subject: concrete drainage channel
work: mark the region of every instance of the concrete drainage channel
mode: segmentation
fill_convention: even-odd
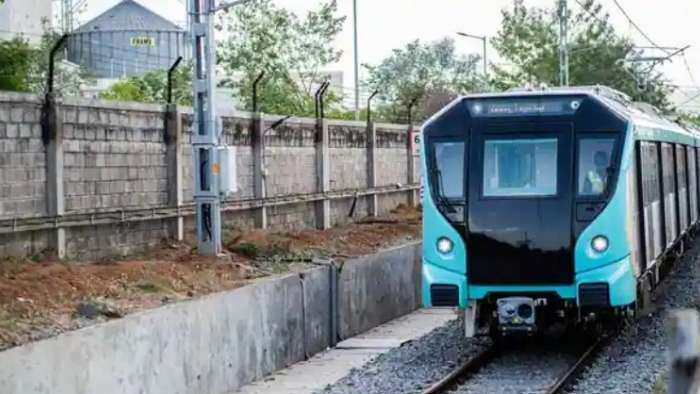
[[[418,242],[347,261],[341,267],[330,263],[296,274],[263,280],[238,289],[127,316],[121,319],[90,327],[0,352],[0,385],[4,394],[35,393],[219,393],[230,391],[332,346],[342,340],[415,310],[420,305],[420,272],[421,244]]]

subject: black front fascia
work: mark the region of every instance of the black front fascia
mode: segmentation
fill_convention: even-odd
[[[569,96],[581,100],[580,106],[574,114],[556,115],[493,117],[472,118],[470,122],[471,133],[468,193],[469,207],[467,217],[467,276],[470,283],[501,285],[571,284],[574,280],[575,270],[573,252],[576,238],[605,206],[617,181],[621,153],[627,122],[594,98],[583,96]],[[547,135],[556,135],[558,142],[558,188],[556,196],[536,198],[484,198],[482,194],[484,137],[501,133],[521,137]],[[593,198],[581,198],[577,196],[578,139],[584,136],[603,136],[616,136],[616,144],[613,156],[614,172],[606,194]],[[596,206],[596,213],[577,221],[576,208],[584,209],[589,206]]]
[[[470,163],[469,199],[468,274],[469,282],[479,284],[572,284],[574,275],[572,222],[573,134],[573,127],[570,122],[532,121],[515,121],[511,118],[505,123],[499,119],[478,121],[472,133],[472,159]],[[485,196],[483,191],[484,175],[484,141],[544,139],[556,139],[557,145],[557,171],[556,194],[544,196],[509,196],[495,197]]]

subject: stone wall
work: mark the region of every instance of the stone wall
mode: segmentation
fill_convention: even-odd
[[[163,114],[158,106],[144,106],[137,110],[109,107],[105,107],[103,103],[91,103],[71,102],[64,105],[62,113],[63,125],[65,213],[101,210],[138,208],[167,205],[167,190],[168,184],[165,151]]]
[[[168,237],[181,239],[185,234],[194,230],[192,134],[193,111],[187,108],[165,108],[159,105],[70,99],[57,102],[47,114],[47,128],[41,126],[43,100],[36,96],[0,92],[0,256],[33,254],[52,248],[60,256],[83,259],[135,252],[153,245]],[[411,156],[406,126],[365,124],[358,122],[289,118],[278,124],[279,116],[237,114],[222,114],[222,143],[236,147],[239,190],[223,203],[223,228],[268,227],[278,229],[324,228],[387,212],[402,203],[414,203],[418,176],[409,174]]]
[[[41,101],[37,97],[14,94],[0,95],[0,219],[7,218],[41,216],[46,215],[45,192],[45,154],[40,123],[41,107]]]

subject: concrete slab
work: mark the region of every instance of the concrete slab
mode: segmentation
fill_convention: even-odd
[[[349,373],[352,368],[358,368],[382,354],[409,341],[414,340],[447,323],[458,316],[454,310],[448,309],[421,309],[377,327],[357,336],[339,343],[337,347],[323,352],[306,361],[298,363],[258,381],[251,383],[232,393],[257,394],[309,394],[322,389],[326,386],[334,383]]]

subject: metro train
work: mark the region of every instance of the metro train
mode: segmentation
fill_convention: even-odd
[[[700,210],[699,188],[700,132],[659,115],[651,106],[632,102],[627,96],[610,88],[598,86],[513,91],[503,93],[471,95],[458,98],[426,122],[421,131],[421,155],[423,175],[423,247],[422,278],[423,302],[426,307],[457,307],[464,311],[466,336],[489,334],[501,337],[513,334],[535,334],[559,323],[566,325],[618,321],[648,307],[651,290],[660,282],[669,263],[684,251],[696,228]]]

